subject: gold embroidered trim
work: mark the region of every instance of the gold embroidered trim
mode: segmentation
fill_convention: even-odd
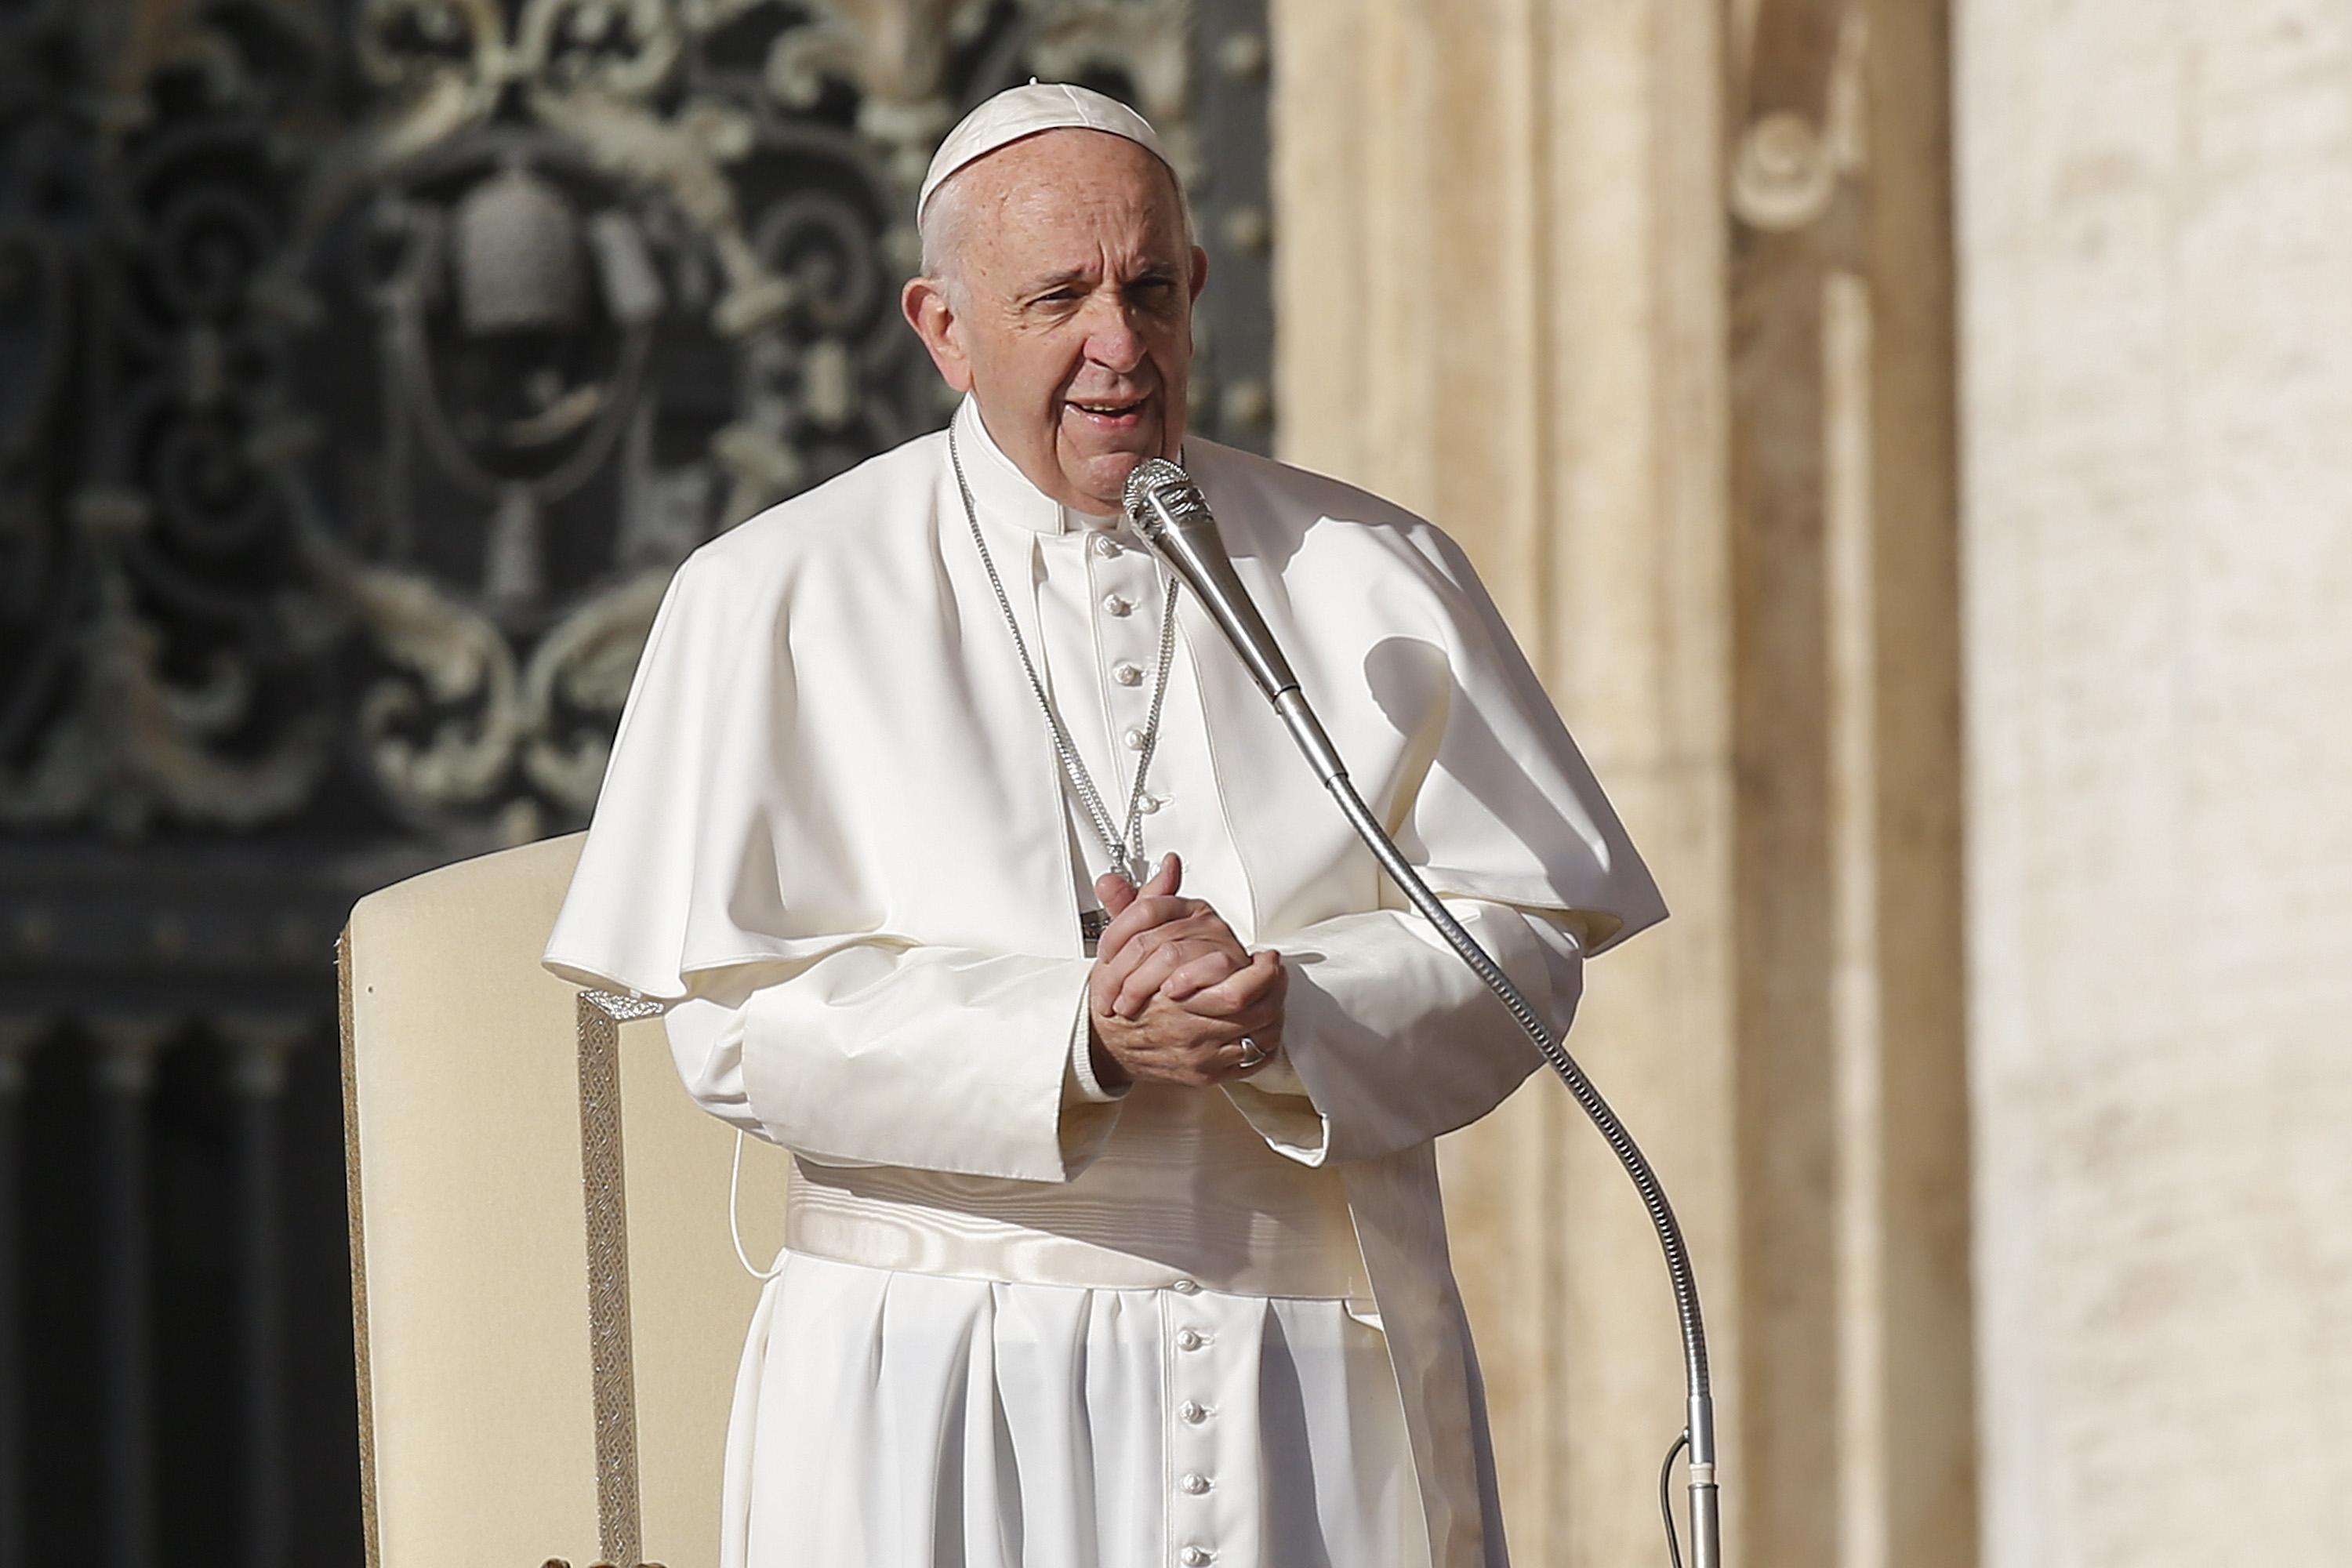
[[[362,1517],[366,1568],[381,1568],[368,1306],[361,1177],[361,1148],[358,1108],[352,932],[348,924],[338,935],[336,945],[339,999],[339,1024],[347,1190],[348,1237],[351,1270]]]
[[[641,1549],[640,1486],[628,1279],[626,1213],[618,1038],[620,1021],[658,1014],[659,1005],[596,991],[583,991],[575,1006],[600,1543],[603,1560],[614,1563],[637,1563]]]

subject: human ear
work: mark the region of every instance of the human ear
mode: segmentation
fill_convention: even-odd
[[[971,367],[960,342],[955,311],[940,279],[919,277],[909,279],[902,290],[901,306],[905,317],[922,342],[940,374],[952,390],[960,394],[971,391]]]
[[[1192,252],[1190,283],[1190,297],[1196,301],[1204,288],[1208,277],[1210,258],[1205,248],[1196,245]]]

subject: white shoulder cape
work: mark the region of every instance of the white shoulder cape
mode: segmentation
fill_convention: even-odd
[[[579,868],[545,952],[546,966],[572,981],[669,1002],[694,994],[700,977],[748,961],[806,957],[857,939],[945,944],[992,953],[1081,952],[1056,760],[968,533],[940,434],[917,438],[711,541],[678,569],[635,674]],[[1592,952],[1664,917],[1657,888],[1459,547],[1432,525],[1354,488],[1232,449],[1192,440],[1185,458],[1214,510],[1234,563],[1368,799],[1437,889],[1576,914]],[[1278,946],[1286,931],[1397,901],[1200,605],[1184,598],[1178,625],[1201,694],[1223,811],[1247,875],[1250,908],[1222,910],[1245,942]],[[1033,615],[1008,564],[1018,615]]]

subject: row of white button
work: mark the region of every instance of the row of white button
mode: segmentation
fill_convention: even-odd
[[[1184,1352],[1197,1352],[1213,1344],[1214,1337],[1195,1326],[1187,1325],[1180,1329],[1173,1339],[1178,1350]],[[1197,1542],[1182,1546],[1176,1557],[1182,1568],[1204,1568],[1214,1561],[1216,1552],[1210,1547]],[[1197,1469],[1186,1471],[1177,1481],[1178,1489],[1187,1496],[1201,1497],[1212,1489],[1213,1482],[1207,1475]],[[1178,1417],[1189,1426],[1199,1426],[1207,1419],[1209,1409],[1196,1400],[1187,1400],[1178,1408]],[[1196,1295],[1201,1288],[1196,1280],[1179,1278],[1170,1288],[1183,1296]]]
[[[1109,679],[1117,687],[1134,691],[1145,685],[1149,671],[1135,657],[1118,658],[1108,668]],[[1120,620],[1131,616],[1139,606],[1139,600],[1130,593],[1113,589],[1103,594],[1097,602],[1105,615]],[[1097,531],[1089,541],[1093,554],[1108,561],[1128,554],[1131,549],[1106,531]],[[1139,753],[1147,738],[1143,725],[1131,723],[1121,731],[1119,738],[1126,750]],[[1170,804],[1171,796],[1146,793],[1137,804],[1146,816],[1155,814]]]

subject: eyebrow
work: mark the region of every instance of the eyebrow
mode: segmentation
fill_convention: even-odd
[[[1087,281],[1089,275],[1086,268],[1073,268],[1031,279],[1019,289],[1018,297],[1026,298],[1048,292],[1076,283]],[[1141,268],[1129,282],[1164,281],[1179,277],[1179,269],[1171,263],[1155,261]]]
[[[1018,292],[1024,296],[1045,292],[1076,282],[1084,281],[1087,276],[1083,268],[1072,268],[1033,279],[1024,283]]]

